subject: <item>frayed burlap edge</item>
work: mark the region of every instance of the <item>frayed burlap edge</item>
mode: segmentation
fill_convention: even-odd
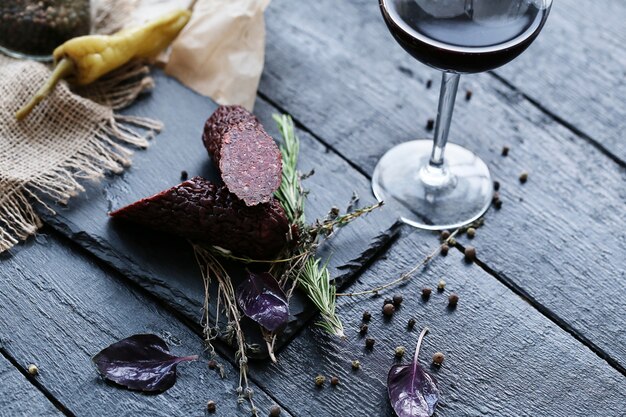
[[[156,120],[142,117],[115,114],[113,110],[128,106],[142,93],[154,86],[154,81],[149,75],[149,68],[141,62],[134,62],[111,74],[93,85],[77,90],[80,95],[110,108],[110,115],[100,123],[90,139],[65,161],[54,169],[25,182],[10,185],[0,179],[0,188],[4,190],[0,200],[0,252],[4,252],[35,233],[43,224],[32,204],[37,203],[52,213],[55,212],[46,201],[64,204],[71,198],[84,190],[81,180],[96,181],[103,177],[107,172],[120,173],[132,163],[130,159],[132,152],[127,145],[139,148],[147,148],[152,137],[162,129],[162,123]]]

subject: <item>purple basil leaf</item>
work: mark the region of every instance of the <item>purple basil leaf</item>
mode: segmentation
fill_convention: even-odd
[[[238,303],[244,314],[265,328],[270,331],[274,331],[287,322],[289,314],[289,307],[286,295],[279,285],[275,278],[269,273],[265,272],[260,274],[250,273],[247,279],[238,286],[237,291],[237,297]]]
[[[390,369],[387,382],[388,388],[388,393],[391,404],[398,417],[428,417],[432,416],[439,399],[439,390],[436,384],[434,377],[424,371],[418,362],[418,358],[419,350],[423,336],[427,332],[426,328],[420,336],[417,347],[413,363],[406,365],[395,365]]]
[[[172,387],[176,381],[176,367],[179,362],[197,360],[197,355],[185,357],[178,357],[171,354],[165,341],[153,334],[138,334],[119,341],[104,349],[96,355],[92,359],[101,375],[105,378],[129,389],[147,392],[163,392]]]

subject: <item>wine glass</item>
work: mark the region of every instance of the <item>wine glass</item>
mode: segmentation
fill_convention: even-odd
[[[540,32],[550,11],[552,0],[378,0],[384,19],[395,40],[411,55],[424,64],[443,71],[438,110],[433,140],[416,140],[403,143],[392,148],[378,162],[372,178],[373,191],[378,200],[395,201],[403,221],[415,227],[432,230],[453,229],[477,220],[489,207],[493,196],[493,183],[487,166],[476,154],[458,145],[447,143],[456,94],[461,73],[477,73],[493,69],[505,64],[519,55],[530,45]]]

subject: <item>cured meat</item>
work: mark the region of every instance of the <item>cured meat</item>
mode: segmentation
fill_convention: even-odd
[[[234,253],[256,259],[272,259],[284,248],[288,241],[289,223],[285,213],[279,202],[273,198],[266,203],[250,207],[231,193],[223,186],[218,186],[201,177],[195,177],[178,185],[153,196],[138,201],[111,213],[111,217],[144,225],[152,229],[169,233],[193,240],[201,241],[227,249]]]
[[[241,106],[220,106],[206,122],[203,135],[203,141],[206,148],[219,170],[226,187],[249,206],[269,202],[273,195],[280,185],[282,176],[282,159],[280,151],[272,138],[267,134],[257,118]]]

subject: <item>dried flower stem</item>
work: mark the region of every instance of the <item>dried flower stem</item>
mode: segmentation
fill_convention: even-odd
[[[447,244],[459,233],[461,229],[457,229],[438,247],[410,270],[404,273],[398,278],[392,281],[378,287],[363,291],[346,293],[337,293],[336,296],[342,296],[351,297],[378,293],[381,291],[409,280],[416,271],[429,263],[440,251],[442,246]]]
[[[236,355],[238,362],[240,375],[239,384],[237,391],[239,397],[238,401],[242,402],[246,400],[250,403],[252,415],[257,416],[258,412],[253,401],[253,390],[249,387],[249,383],[247,374],[248,368],[248,359],[246,353],[246,346],[244,334],[240,325],[241,315],[237,306],[235,291],[230,277],[228,273],[210,251],[199,245],[192,243],[195,255],[199,265],[204,266],[201,270],[205,287],[205,298],[204,302],[205,316],[205,326],[204,328],[205,338],[212,351],[211,340],[215,337],[211,335],[212,331],[211,327],[207,326],[208,322],[208,308],[209,296],[208,289],[211,281],[211,277],[215,277],[218,284],[218,300],[222,302],[224,306],[224,311],[228,320],[227,328],[232,331],[232,335],[237,348]],[[218,325],[216,318],[216,328]],[[219,309],[217,316],[219,318]]]

